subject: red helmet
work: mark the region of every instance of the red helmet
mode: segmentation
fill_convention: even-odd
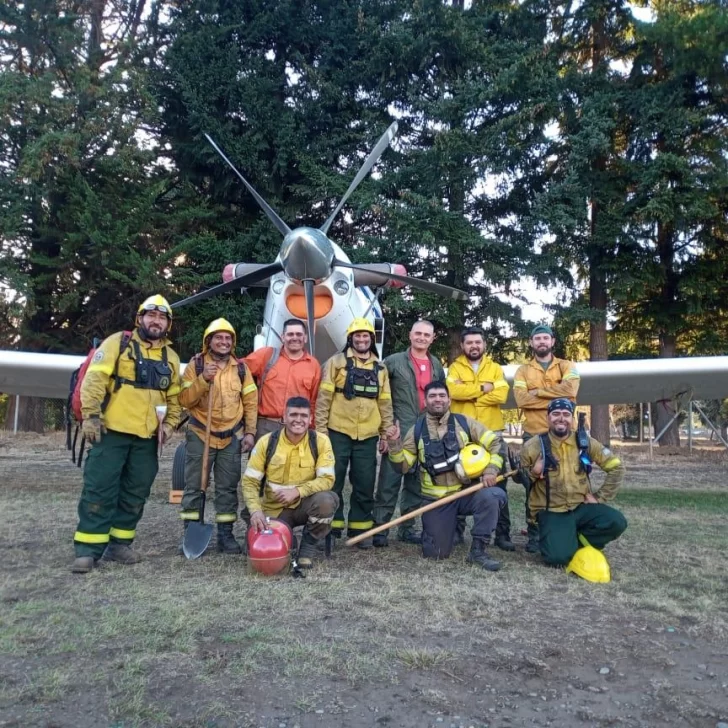
[[[268,519],[268,529],[258,533],[254,528],[249,528],[247,533],[248,561],[251,567],[256,571],[265,575],[272,575],[277,574],[288,568],[290,561],[290,554],[293,537],[290,527],[284,522],[277,519]]]

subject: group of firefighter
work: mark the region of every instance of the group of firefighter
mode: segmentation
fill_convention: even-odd
[[[506,486],[508,465],[502,409],[510,392],[501,367],[487,355],[484,330],[472,326],[461,331],[461,353],[445,371],[430,349],[436,334],[432,322],[421,320],[412,325],[408,350],[379,359],[372,323],[360,317],[348,326],[346,347],[322,365],[308,353],[306,324],[293,318],[283,325],[280,348],[264,347],[241,359],[236,358],[237,337],[233,326],[222,317],[210,323],[203,335],[202,348],[180,375],[180,359],[171,346],[172,308],[162,296],[154,295],[139,305],[133,332],[119,332],[105,339],[92,357],[81,384],[82,431],[91,446],[85,463],[72,571],[87,574],[101,559],[131,565],[143,559],[131,546],[158,468],[158,444],[169,440],[182,421],[186,409],[185,487],[180,512],[185,528],[200,517],[203,452],[208,439],[208,463],[214,482],[218,550],[229,555],[243,552],[232,530],[240,516],[254,532],[265,530],[270,517],[302,529],[297,555],[299,567],[310,568],[336,538],[360,536],[358,548],[387,547],[390,536],[385,529],[370,537],[367,531],[391,521],[398,503],[402,516],[481,482],[483,487],[422,514],[419,532],[414,518],[401,523],[396,536],[400,542],[420,545],[425,558],[443,559],[465,540],[466,516],[472,516],[469,562],[492,572],[502,567],[487,547],[514,552]],[[580,378],[574,363],[553,356],[555,337],[549,326],[538,325],[528,339],[534,356],[514,375],[514,397],[524,419],[520,460],[509,475],[526,487],[527,552],[540,553],[546,565],[567,566],[579,547],[579,535],[600,550],[628,526],[623,515],[609,504],[624,479],[624,465],[608,448],[573,427]],[[607,474],[601,487],[595,490],[588,473],[595,464]],[[343,492],[347,476],[352,486],[346,519]],[[242,480],[243,509],[238,500]]]

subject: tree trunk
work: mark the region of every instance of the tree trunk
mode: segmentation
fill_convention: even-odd
[[[671,401],[663,400],[653,403],[652,402],[654,430],[654,437],[659,434],[675,413],[675,403]],[[662,436],[658,444],[661,446],[672,447],[680,447],[679,420],[676,419]],[[667,358],[674,357],[676,349],[676,341],[674,336],[664,333],[660,335],[660,358]]]
[[[45,400],[42,398],[21,396],[19,400],[17,431],[45,433]],[[15,395],[8,395],[9,398],[5,421],[5,429],[13,432],[15,424],[15,411],[18,400]]]
[[[591,320],[589,347],[591,361],[606,361],[608,357],[607,332],[606,323],[607,295],[606,282],[597,256],[593,256],[590,260],[590,281],[589,285],[590,307],[593,312],[599,312],[600,317],[598,321]],[[591,405],[591,436],[598,440],[606,446],[610,446],[610,430],[609,405]],[[592,232],[594,229],[598,207],[597,203],[592,203]]]

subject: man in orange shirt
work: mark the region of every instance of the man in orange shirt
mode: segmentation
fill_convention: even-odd
[[[293,397],[304,397],[313,404],[317,399],[321,374],[321,368],[319,362],[307,352],[307,330],[305,324],[297,319],[289,319],[283,324],[282,341],[282,350],[271,347],[263,347],[242,359],[258,383],[259,398],[256,442],[265,434],[281,429],[283,416],[286,402]]]

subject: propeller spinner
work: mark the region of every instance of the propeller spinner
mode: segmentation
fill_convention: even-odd
[[[249,287],[281,271],[289,278],[303,286],[306,304],[310,354],[314,355],[314,286],[328,278],[337,266],[366,272],[366,267],[339,260],[335,257],[334,248],[327,235],[329,227],[352,193],[367,175],[393,138],[398,127],[395,121],[381,137],[370,153],[339,203],[321,228],[300,227],[293,230],[287,225],[235,167],[209,135],[204,134],[208,141],[243,183],[272,222],[284,237],[278,260],[270,265],[261,266],[246,274],[172,304],[175,309],[229,291]],[[382,277],[456,300],[467,300],[467,293],[448,286],[382,270]]]

